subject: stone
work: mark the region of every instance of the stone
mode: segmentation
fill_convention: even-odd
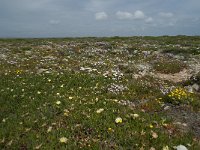
[[[188,150],[184,145],[180,145],[175,148],[178,150]]]
[[[195,83],[195,84],[192,85],[192,87],[195,91],[199,91],[200,89],[199,85]]]
[[[30,56],[28,55],[32,55],[32,51],[25,51],[25,55]]]
[[[6,59],[8,57],[4,54],[0,54],[0,59]]]
[[[138,50],[134,50],[134,52],[132,53],[137,54],[138,52]]]
[[[199,85],[195,83],[192,85],[192,87],[195,91],[199,91]]]
[[[165,105],[164,110],[169,110],[170,108],[170,106],[166,106]]]
[[[189,93],[193,93],[194,91],[192,87],[193,86],[185,86],[185,87]]]
[[[42,69],[38,69],[37,74],[40,74],[47,71],[49,69],[45,69],[41,68]]]

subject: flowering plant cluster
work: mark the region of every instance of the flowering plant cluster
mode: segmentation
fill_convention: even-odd
[[[169,102],[176,103],[181,103],[179,102],[184,103],[190,103],[188,102],[192,101],[192,93],[188,92],[186,89],[179,87],[177,88],[175,88],[170,91],[167,95],[169,100],[171,101]]]

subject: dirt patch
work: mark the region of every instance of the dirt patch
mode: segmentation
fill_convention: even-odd
[[[163,80],[167,80],[175,83],[185,81],[191,77],[192,75],[190,70],[184,69],[183,70],[179,72],[174,74],[170,74],[156,73],[152,73],[151,75],[155,77]]]

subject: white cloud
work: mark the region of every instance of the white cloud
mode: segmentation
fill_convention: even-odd
[[[138,11],[135,11],[134,15],[134,19],[144,19],[145,18],[145,14],[140,10],[136,10]]]
[[[50,20],[49,23],[53,25],[59,24],[61,22],[58,20]]]
[[[150,23],[153,22],[153,18],[151,17],[149,17],[146,19],[145,20],[146,23]]]
[[[109,17],[108,16],[105,12],[99,12],[95,14],[95,19],[98,20],[105,20]]]
[[[133,14],[132,14],[128,12],[126,12],[118,11],[116,14],[117,18],[120,19],[132,19],[133,18]]]
[[[173,13],[167,12],[169,13],[162,12],[158,14],[160,15],[159,16],[167,18],[169,18],[173,17]]]
[[[174,26],[176,24],[172,22],[170,22],[166,25],[169,26]]]
[[[117,18],[120,19],[145,19],[146,16],[145,15],[141,10],[138,10],[133,13],[135,14],[133,14],[129,12],[125,12],[119,11],[116,13]]]

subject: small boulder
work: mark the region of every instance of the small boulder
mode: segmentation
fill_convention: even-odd
[[[42,68],[37,70],[37,74],[41,74],[47,71],[49,69],[44,69]]]
[[[188,150],[184,145],[180,145],[175,148],[178,150]]]
[[[200,89],[199,85],[196,83],[192,85],[192,87],[195,91],[199,91]]]

